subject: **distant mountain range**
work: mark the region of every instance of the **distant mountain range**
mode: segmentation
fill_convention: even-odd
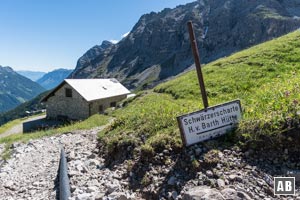
[[[231,54],[235,52],[276,37],[283,35],[300,27],[300,5],[299,0],[226,0],[200,0],[172,9],[166,9],[157,13],[153,12],[143,15],[126,37],[116,44],[105,41],[100,45],[96,45],[85,53],[77,62],[76,68],[70,76],[70,78],[98,78],[115,77],[129,88],[146,87],[150,87],[162,80],[180,73],[190,67],[193,61],[188,33],[186,23],[190,20],[193,22],[201,57],[202,63],[206,63]]]
[[[49,91],[47,91],[40,94],[34,98],[19,105],[15,108],[3,113],[0,113],[0,126],[12,120],[25,117],[29,115],[28,114],[26,111],[30,111],[30,112],[34,111],[38,111],[46,108],[45,105],[41,104],[41,99],[47,95]]]
[[[46,74],[35,82],[39,83],[42,86],[48,90],[52,89],[58,85],[66,78],[70,75],[73,70],[67,69],[59,69],[52,71]]]
[[[9,67],[4,67],[0,66],[0,113],[11,109],[33,98],[42,92],[46,90],[37,83],[19,74]]]
[[[15,71],[21,75],[30,79],[33,81],[36,81],[44,75],[47,73],[45,72],[34,71],[24,70],[18,70],[20,71]]]
[[[171,9],[166,9],[157,13],[153,12],[142,16],[127,36],[116,44],[106,41],[88,50],[78,61],[74,71],[61,69],[51,72],[37,81],[47,89],[55,88],[65,77],[74,78],[101,78],[114,77],[130,88],[147,88],[182,72],[190,67],[193,61],[189,38],[186,24],[189,19],[193,22],[202,63],[206,63],[248,47],[285,34],[300,27],[300,2],[296,0],[258,0],[254,1],[246,0],[201,0]],[[18,74],[8,67],[0,67],[0,112],[10,109],[44,91],[42,87],[28,79]],[[35,109],[37,100],[33,100],[30,104],[23,106],[21,110],[29,108]]]

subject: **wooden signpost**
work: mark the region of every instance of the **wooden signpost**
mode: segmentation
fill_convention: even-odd
[[[232,130],[240,120],[242,116],[241,105],[239,100],[228,102],[217,106],[209,107],[208,102],[205,86],[202,73],[197,43],[193,29],[192,21],[187,22],[191,43],[192,49],[194,57],[197,74],[204,107],[204,109],[191,113],[177,117],[177,119],[183,143],[187,146],[206,140],[220,136]]]
[[[200,59],[197,45],[197,41],[196,41],[194,32],[192,22],[190,21],[187,23],[188,27],[189,33],[192,49],[193,54],[196,68],[198,78],[200,89],[200,90],[202,97],[204,107],[207,108],[208,106],[208,101],[206,92],[205,87],[203,76],[202,72],[201,67]]]

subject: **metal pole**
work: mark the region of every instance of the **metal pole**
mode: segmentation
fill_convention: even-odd
[[[197,41],[196,41],[194,32],[192,23],[190,20],[187,24],[189,32],[190,39],[191,43],[192,49],[193,54],[196,68],[201,93],[204,107],[206,108],[209,106],[208,103],[207,95],[206,93],[204,81],[202,72],[201,67],[200,59],[197,45]]]

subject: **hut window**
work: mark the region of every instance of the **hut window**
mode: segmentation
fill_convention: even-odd
[[[116,102],[111,102],[110,105],[110,107],[116,107]]]
[[[65,92],[66,97],[72,97],[72,89],[67,88],[66,87]]]

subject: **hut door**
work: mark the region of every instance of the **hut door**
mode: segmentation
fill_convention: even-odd
[[[103,105],[99,105],[99,113],[103,113],[104,111]]]

